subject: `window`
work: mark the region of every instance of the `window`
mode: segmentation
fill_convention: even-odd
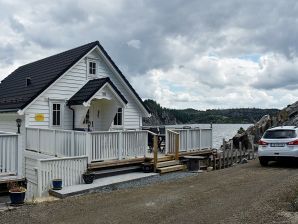
[[[53,103],[52,116],[52,122],[53,126],[60,126],[61,124],[61,104],[55,103]]]
[[[96,63],[94,62],[89,62],[89,74],[91,74],[95,75],[96,73]]]
[[[263,137],[265,139],[276,139],[291,138],[295,138],[296,136],[295,130],[269,130],[267,131],[266,131]]]
[[[122,108],[118,108],[118,110],[114,118],[114,125],[121,126],[122,124],[122,116],[123,112],[122,114]]]

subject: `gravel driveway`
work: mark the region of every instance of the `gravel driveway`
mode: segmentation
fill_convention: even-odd
[[[16,210],[0,213],[0,223],[8,223],[92,223],[153,223],[183,223],[187,224],[192,223],[289,223],[298,223],[298,219],[295,220],[295,213],[284,212],[289,208],[289,203],[298,191],[298,173],[297,167],[283,166],[276,164],[268,168],[260,167],[257,160],[230,168],[212,172],[207,172],[181,179],[152,184],[148,186],[117,190],[110,192],[95,193],[83,196],[70,198],[53,202],[24,206]]]

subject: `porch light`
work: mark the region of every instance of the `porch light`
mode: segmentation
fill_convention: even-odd
[[[20,129],[22,122],[23,121],[19,118],[17,119],[16,120],[16,121],[18,129],[17,133],[20,134]]]

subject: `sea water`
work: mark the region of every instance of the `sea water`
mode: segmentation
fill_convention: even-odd
[[[213,148],[219,148],[222,144],[223,138],[225,138],[227,140],[232,138],[242,126],[242,128],[246,129],[253,124],[213,124],[212,126],[213,132],[212,130],[213,136]],[[205,128],[210,128],[211,125],[209,124],[187,124],[183,126],[185,126]],[[184,125],[167,125],[167,127],[181,127]]]

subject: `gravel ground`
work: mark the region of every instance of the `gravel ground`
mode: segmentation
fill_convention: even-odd
[[[52,202],[24,206],[16,210],[0,213],[0,223],[56,223],[143,223],[216,223],[298,223],[297,214],[289,211],[291,202],[298,194],[298,177],[297,166],[289,166],[274,164],[267,168],[260,167],[257,161],[250,161],[249,163],[217,171],[199,174],[185,173],[175,173],[140,181],[118,185],[117,190],[105,189],[101,192]]]

